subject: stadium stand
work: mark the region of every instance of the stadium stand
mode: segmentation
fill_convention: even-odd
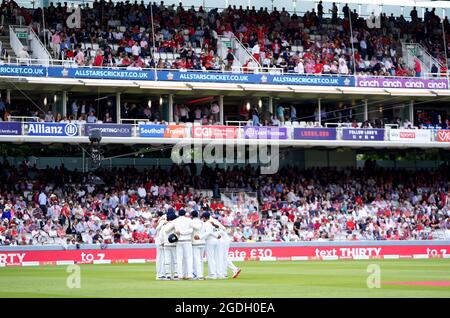
[[[360,17],[346,5],[342,9],[342,13],[325,19],[323,9],[316,13],[313,8],[302,15],[292,14],[283,9],[270,12],[265,8],[256,9],[231,6],[223,10],[213,9],[206,11],[203,7],[186,9],[181,5],[166,6],[163,1],[158,5],[155,1],[153,5],[136,2],[118,2],[94,1],[91,8],[87,3],[82,9],[81,27],[77,29],[67,27],[64,22],[71,13],[65,5],[51,3],[44,11],[47,27],[42,27],[42,9],[21,8],[13,1],[3,1],[2,13],[12,21],[20,20],[34,29],[48,45],[56,60],[69,60],[80,66],[101,66],[131,68],[155,67],[163,69],[219,70],[231,70],[236,57],[231,49],[224,55],[217,50],[220,37],[229,38],[235,37],[252,52],[254,59],[267,71],[277,69],[287,73],[358,75],[370,74],[384,76],[423,76],[425,72],[418,61],[408,64],[402,57],[402,43],[417,43],[426,49],[435,59],[435,64],[428,69],[430,76],[438,76],[447,72],[446,54],[442,39],[442,22],[447,35],[449,25],[447,17],[442,21],[434,10],[426,11],[423,19],[419,18],[414,7],[407,21],[403,15],[399,17],[380,15],[382,28],[369,28],[364,18]],[[241,61],[241,71],[250,72],[254,68],[249,65],[253,60]],[[154,17],[154,37],[152,32],[151,13]],[[355,63],[352,58],[352,47],[355,51]],[[351,16],[352,34],[350,30],[350,20]]]
[[[40,170],[24,162],[18,169],[4,162],[0,170],[0,210],[1,214],[0,241],[2,245],[19,245],[54,243],[62,245],[88,243],[132,243],[153,242],[156,216],[171,209],[193,211],[210,211],[224,224],[232,228],[234,241],[242,242],[265,241],[288,241],[384,240],[426,240],[439,239],[441,234],[450,230],[450,198],[448,180],[449,166],[441,166],[438,170],[408,171],[377,168],[369,161],[363,169],[356,170],[314,169],[302,171],[294,167],[283,168],[276,175],[266,176],[251,167],[221,169],[204,166],[197,174],[195,169],[174,165],[167,171],[159,167],[150,167],[142,171],[129,167],[122,169],[102,169],[96,172],[105,184],[96,184],[90,176],[76,171],[68,171],[64,167]],[[230,209],[220,198],[219,189],[239,189],[258,192],[258,204],[252,200],[237,209]],[[208,195],[193,189],[210,189],[213,195]]]

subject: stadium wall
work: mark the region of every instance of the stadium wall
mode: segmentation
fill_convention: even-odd
[[[256,260],[263,261],[296,260],[330,260],[351,259],[355,260],[372,259],[392,259],[411,258],[415,259],[432,258],[450,258],[450,241],[384,241],[378,242],[367,241],[363,242],[307,242],[285,243],[232,243],[229,253],[233,260],[238,261]],[[9,266],[29,266],[52,265],[129,263],[143,263],[154,262],[156,257],[156,248],[154,244],[122,244],[103,246],[99,245],[67,246],[0,246],[0,267]]]

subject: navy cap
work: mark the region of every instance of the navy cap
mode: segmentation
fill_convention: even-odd
[[[195,210],[191,212],[191,216],[195,218],[196,216],[197,218],[199,214],[198,211]]]
[[[176,215],[173,211],[169,212],[167,214],[167,220],[170,221],[176,219],[177,216]]]
[[[179,216],[184,216],[186,213],[187,212],[183,209],[180,209],[178,213]]]
[[[208,212],[204,212],[201,217],[204,218],[209,218],[210,217],[210,213]]]

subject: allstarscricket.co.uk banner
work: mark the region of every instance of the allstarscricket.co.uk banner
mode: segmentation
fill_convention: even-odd
[[[71,67],[57,66],[44,67],[40,66],[10,65],[0,65],[0,76],[44,77],[61,78],[98,79],[115,79],[119,80],[166,81],[199,82],[219,83],[264,84],[297,85],[324,86],[340,86],[355,87],[355,81],[353,76],[318,76],[295,74],[285,74],[281,75],[265,73],[257,74],[230,73],[208,72],[183,71],[171,70],[154,72],[154,70],[148,69],[113,67],[109,68],[91,67],[77,67],[73,64]]]
[[[128,68],[114,67],[110,68],[80,67],[73,65],[71,67],[55,66],[48,67],[38,66],[12,65],[0,65],[0,76],[44,77],[92,79],[115,79],[119,80],[168,81],[223,83],[299,85],[320,86],[357,87],[386,88],[442,89],[448,89],[449,85],[447,79],[443,78],[432,78],[428,79],[412,78],[401,78],[389,77],[389,78],[365,76],[339,76],[317,75],[307,75],[290,73],[284,74],[275,74],[265,73],[257,74],[235,73],[203,72],[170,70],[164,71],[155,71],[150,69]]]

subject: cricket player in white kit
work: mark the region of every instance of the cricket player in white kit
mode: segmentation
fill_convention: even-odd
[[[231,240],[230,236],[228,235],[226,227],[221,223],[217,220],[213,218],[210,218],[210,221],[215,227],[219,233],[220,237],[218,241],[217,252],[217,273],[219,279],[227,279],[227,269],[230,268],[233,272],[232,278],[236,278],[240,273],[241,269],[235,266],[231,260],[228,253]]]
[[[171,211],[167,213],[167,220],[168,222],[163,225],[161,229],[163,246],[164,254],[164,270],[165,272],[163,280],[168,280],[172,279],[174,280],[178,280],[177,266],[176,247],[176,243],[169,242],[169,236],[174,233],[174,229],[173,222],[176,218],[175,212]]]
[[[157,255],[156,256],[156,280],[160,280],[165,278],[164,255],[163,240],[164,240],[162,231],[161,230],[164,225],[169,221],[167,221],[167,217],[166,215],[162,215],[159,219],[156,227],[155,238],[155,243],[157,248],[156,251]]]
[[[181,209],[178,213],[179,217],[173,222],[174,229],[176,234],[178,235],[178,239],[176,251],[177,255],[177,264],[178,274],[183,276],[184,279],[193,279],[193,254],[192,245],[193,233],[194,229],[199,230],[200,226],[194,222],[191,218],[187,217],[185,210]]]
[[[208,279],[218,279],[218,270],[217,266],[218,254],[218,242],[220,238],[220,235],[213,225],[210,221],[210,213],[205,211],[202,215],[202,219],[204,222],[202,232],[199,237],[200,240],[205,240],[205,248],[207,257],[208,265]]]
[[[200,280],[204,280],[204,266],[203,259],[205,247],[205,240],[199,239],[203,229],[203,223],[198,216],[198,211],[194,210],[191,214],[192,219],[199,229],[194,229],[193,234],[192,249],[193,247],[193,270],[194,278]]]

